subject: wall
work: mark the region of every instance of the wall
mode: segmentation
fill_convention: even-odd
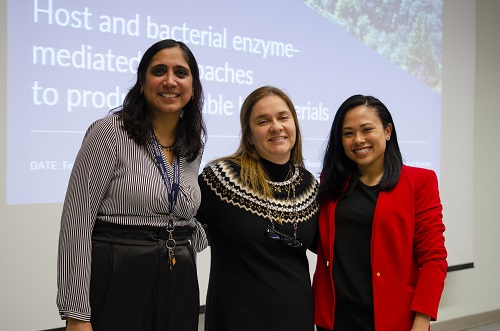
[[[443,321],[471,315],[500,310],[500,261],[499,257],[500,247],[500,209],[498,188],[500,184],[500,155],[495,150],[498,133],[497,125],[500,121],[500,111],[498,105],[498,97],[500,93],[500,39],[498,35],[500,28],[500,2],[496,0],[476,0],[476,78],[474,90],[475,94],[474,108],[466,111],[474,111],[474,118],[469,127],[457,128],[455,132],[443,133],[443,145],[448,145],[448,152],[457,154],[457,161],[472,159],[474,169],[472,198],[474,203],[474,269],[451,272],[447,277],[445,290],[440,307],[439,320]],[[445,74],[451,75],[455,81],[461,82],[458,86],[469,86],[471,82],[463,81],[463,71],[469,69],[460,67],[460,63],[453,62],[453,67],[447,68]],[[445,99],[443,87],[443,99],[449,102],[460,111],[464,110],[461,106],[462,92],[459,88],[449,92]],[[467,179],[459,175],[452,178],[446,178],[445,184],[455,185],[457,192],[461,191],[461,183]],[[464,15],[461,19],[454,19],[455,26],[448,28],[459,29],[469,20],[466,12],[453,14]],[[469,144],[472,140],[474,151],[473,155],[461,153],[463,144]],[[443,122],[452,121],[462,114],[450,112]],[[457,1],[466,7],[474,1]],[[459,212],[460,206],[445,206],[445,209],[456,208]],[[444,54],[449,57],[457,57],[456,54]],[[454,2],[454,0],[447,0],[444,5]],[[460,44],[462,40],[456,40],[452,43]],[[460,192],[466,196],[470,196],[469,192]],[[460,45],[455,50],[460,52]],[[453,222],[451,218],[446,222]]]

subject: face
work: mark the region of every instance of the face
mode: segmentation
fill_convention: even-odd
[[[284,100],[274,94],[263,98],[257,102],[251,110],[250,123],[250,130],[251,134],[250,141],[254,146],[258,154],[262,157],[274,163],[283,164],[289,161],[291,152],[296,140],[296,130],[295,123],[290,110]]]
[[[181,110],[189,101],[193,94],[193,79],[188,64],[180,47],[173,47],[169,48],[165,48],[161,50],[153,56],[147,69],[144,83],[140,86],[144,95],[148,109],[155,116],[167,113],[180,114]]]
[[[349,158],[356,163],[361,174],[369,172],[383,172],[384,162],[384,155],[386,147],[386,143],[390,138],[392,127],[391,123],[385,129],[375,109],[364,106],[358,106],[348,111],[345,116],[342,128],[342,142],[345,153]]]

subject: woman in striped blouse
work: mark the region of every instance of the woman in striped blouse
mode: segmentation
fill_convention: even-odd
[[[194,253],[204,248],[206,241],[203,230],[193,217],[200,204],[201,197],[197,179],[204,143],[205,128],[202,117],[203,93],[196,59],[184,43],[173,40],[163,40],[154,44],[145,52],[137,69],[137,81],[126,96],[122,107],[108,116],[93,123],[87,131],[73,168],[63,208],[59,241],[57,305],[62,318],[67,320],[67,330],[138,330],[197,330],[199,309],[199,293]]]

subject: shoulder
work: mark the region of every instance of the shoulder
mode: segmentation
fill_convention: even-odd
[[[197,169],[196,172],[199,173],[200,166],[202,162],[205,146],[203,143],[200,147],[199,152],[196,157],[196,158],[190,161],[187,160],[186,154],[186,149],[182,146],[181,149],[185,153],[180,156],[183,163],[190,164]],[[152,144],[153,139],[151,135],[150,138],[149,144]]]
[[[313,213],[317,212],[319,208],[318,192],[319,186],[317,178],[313,174],[303,167],[299,165],[298,169],[300,174],[299,177],[299,181],[297,189],[297,195],[300,199],[299,200],[303,202],[311,208],[313,208],[309,210]]]
[[[221,158],[208,162],[206,166],[204,167],[203,172],[209,172],[213,171],[217,169],[233,169],[237,167],[237,166],[234,162],[227,158]]]
[[[409,166],[403,165],[398,185],[405,183],[408,185],[410,185],[416,189],[420,188],[420,189],[433,187],[437,187],[438,183],[437,175],[433,170],[429,169]]]
[[[309,191],[311,195],[317,196],[317,193],[319,188],[319,184],[317,179],[312,173],[302,166],[298,166],[299,172],[300,174],[299,187],[301,187],[307,191]]]
[[[219,179],[220,180],[225,179],[232,178],[238,174],[239,174],[239,169],[236,164],[228,159],[220,159],[213,161],[209,162],[204,168],[200,176],[204,181],[208,183],[215,180]]]
[[[118,128],[122,128],[122,121],[120,116],[113,114],[96,120],[91,124],[90,125],[87,130],[86,135],[88,135],[94,132],[109,132],[110,130],[114,131]]]
[[[404,177],[412,179],[428,179],[437,178],[436,174],[433,170],[429,169],[410,166],[402,165],[401,177]]]
[[[104,117],[98,119],[93,122],[90,126],[90,127],[97,126],[116,125],[121,125],[122,123],[122,118],[117,114],[111,114]]]
[[[318,183],[318,181],[316,177],[309,171],[304,167],[302,166],[300,166],[298,167],[304,178],[304,179],[317,185]]]
[[[240,179],[240,168],[233,162],[227,159],[218,159],[211,162],[205,166],[198,178],[198,181],[203,194],[209,191],[216,195],[221,199],[228,201],[235,199],[235,194],[238,196],[239,200],[243,199],[249,195],[255,194],[243,186]]]
[[[105,160],[111,162],[116,157],[120,141],[124,141],[127,139],[126,135],[121,132],[119,121],[116,116],[107,116],[102,118],[98,119],[91,123],[84,135],[78,154],[79,159],[86,160],[83,162],[105,162]]]

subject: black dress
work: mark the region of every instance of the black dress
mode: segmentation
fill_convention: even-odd
[[[314,309],[309,268],[306,251],[312,242],[317,230],[317,181],[308,171],[301,167],[293,167],[290,179],[275,186],[278,190],[273,199],[265,199],[259,194],[241,185],[238,166],[228,161],[220,161],[206,167],[199,177],[202,199],[197,218],[201,223],[208,224],[208,233],[211,251],[211,267],[206,304],[205,329],[209,331],[240,330],[291,330],[304,331],[313,330],[313,321]],[[279,240],[269,238],[266,234],[266,229],[273,223],[276,230],[293,238],[295,222],[297,239],[302,243],[302,247],[292,247]],[[290,164],[278,165],[263,160],[263,164],[270,178],[280,177],[290,169]],[[295,183],[295,198],[289,188],[291,182]]]

